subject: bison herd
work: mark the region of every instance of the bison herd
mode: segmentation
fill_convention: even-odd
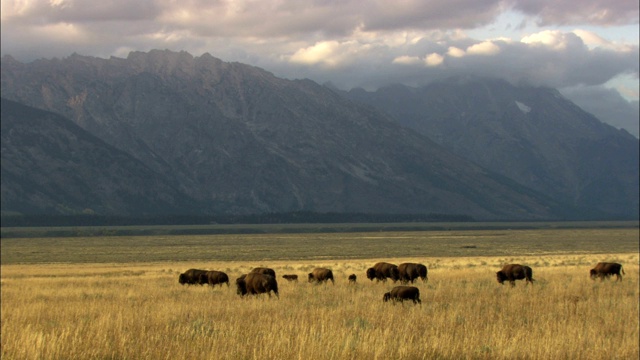
[[[411,301],[415,304],[421,304],[420,293],[418,287],[406,285],[414,282],[419,278],[424,282],[428,281],[426,265],[416,263],[404,263],[397,265],[385,262],[379,262],[366,270],[366,276],[370,281],[383,282],[390,278],[394,283],[398,281],[404,285],[396,286],[390,291],[383,294],[383,302],[391,301],[396,302]],[[256,295],[266,293],[270,298],[272,292],[279,298],[278,285],[275,272],[272,268],[258,267],[252,269],[248,274],[244,274],[236,279],[237,294],[241,296],[250,295]],[[223,271],[190,269],[179,275],[179,283],[183,285],[202,285],[207,284],[211,286],[227,284],[229,287],[229,277]],[[518,264],[506,264],[500,271],[496,272],[497,281],[502,285],[506,280],[514,287],[516,280],[525,280],[525,285],[533,284],[533,275],[531,267]],[[599,262],[590,272],[590,277],[594,279],[599,278],[603,280],[615,275],[618,282],[622,280],[621,274],[625,274],[620,263]],[[308,276],[308,282],[317,284],[330,282],[336,284],[332,270],[325,268],[315,268]],[[298,282],[298,275],[292,274],[286,274],[281,277],[294,282]],[[348,276],[349,284],[355,284],[357,277],[354,273]]]

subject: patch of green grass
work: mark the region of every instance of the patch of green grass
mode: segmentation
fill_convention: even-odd
[[[233,261],[321,260],[401,258],[474,257],[490,256],[500,258],[500,262],[508,262],[515,257],[537,255],[545,265],[544,256],[550,254],[595,254],[639,252],[639,231],[638,227],[624,228],[581,228],[569,229],[560,228],[526,229],[366,232],[292,233],[197,235],[63,237],[43,238],[0,238],[2,264],[59,263],[120,263],[184,261],[192,262]],[[472,248],[464,247],[471,243],[476,245]],[[429,266],[437,267],[435,263]]]

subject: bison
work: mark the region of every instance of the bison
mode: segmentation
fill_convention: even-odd
[[[258,273],[262,274],[269,275],[273,276],[275,279],[276,275],[276,274],[274,270],[270,268],[262,267],[256,267],[251,270],[250,273]]]
[[[293,281],[297,282],[298,280],[298,275],[292,274],[286,274],[281,277],[289,281]]]
[[[403,263],[398,266],[399,280],[403,283],[413,283],[416,278],[421,278],[424,283],[428,280],[427,275],[427,268],[425,265],[417,263]]]
[[[350,284],[355,284],[356,282],[357,276],[354,274],[352,274],[348,276],[348,280]]]
[[[227,274],[221,271],[217,271],[207,271],[200,275],[200,279],[199,283],[202,284],[206,283],[212,286],[218,285],[222,286],[225,282],[229,287],[229,278]]]
[[[366,270],[366,277],[372,281],[375,279],[378,281],[386,281],[387,278],[391,278],[395,282],[399,280],[399,276],[398,269],[397,265],[384,262],[379,262],[372,267]]]
[[[248,273],[236,279],[237,293],[242,296],[249,294],[250,295],[256,295],[266,293],[271,297],[272,290],[276,296],[279,297],[276,278],[272,276],[258,273]]]
[[[317,282],[318,284],[330,280],[332,281],[332,284],[335,284],[334,278],[333,274],[331,270],[326,268],[317,268],[312,271],[312,272],[308,274],[308,282]]]
[[[205,274],[208,270],[190,269],[186,271],[186,272],[179,275],[179,282],[181,285],[188,284],[188,285],[197,284],[201,285],[205,283],[201,282],[201,275]]]
[[[599,262],[594,268],[590,270],[590,276],[594,281],[598,276],[602,281],[606,276],[607,278],[613,275],[616,275],[616,281],[622,281],[621,273],[625,274],[621,264],[617,263]]]
[[[515,280],[519,280],[526,279],[526,286],[529,282],[533,284],[534,279],[532,279],[532,268],[518,264],[508,264],[503,266],[502,270],[501,270],[496,273],[497,276],[497,280],[500,284],[504,284],[504,280],[508,280],[512,286],[515,286]]]
[[[420,296],[420,292],[418,288],[413,286],[395,286],[391,291],[384,294],[383,297],[383,301],[386,302],[390,300],[403,302],[405,300],[412,300],[414,304],[416,303],[421,304]]]

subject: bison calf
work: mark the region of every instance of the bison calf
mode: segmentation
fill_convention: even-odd
[[[625,274],[621,264],[618,263],[600,262],[594,268],[590,270],[590,277],[595,280],[598,276],[602,281],[605,277],[609,277],[615,275],[616,277],[616,281],[622,281],[621,273]]]
[[[387,303],[390,299],[395,302],[399,301],[402,302],[405,300],[412,300],[414,304],[417,303],[421,304],[419,288],[412,286],[395,286],[391,291],[384,294],[383,297],[383,301]]]
[[[312,271],[312,272],[308,274],[308,282],[315,282],[319,283],[326,282],[330,279],[334,285],[335,283],[333,274],[331,270],[326,268],[317,268]]]
[[[348,276],[348,280],[350,284],[355,284],[357,279],[357,276],[354,274],[352,274]]]
[[[289,281],[293,281],[297,282],[298,280],[298,275],[292,274],[286,274],[281,277]]]
[[[507,264],[501,270],[496,273],[497,277],[497,281],[501,284],[504,284],[504,281],[509,281],[512,286],[515,286],[515,280],[519,280],[526,279],[526,285],[531,282],[533,285],[532,273],[532,269],[527,266],[523,266],[519,264]]]

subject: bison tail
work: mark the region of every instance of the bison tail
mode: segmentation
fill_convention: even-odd
[[[626,275],[622,266],[621,267],[620,269],[622,274],[625,275]]]

